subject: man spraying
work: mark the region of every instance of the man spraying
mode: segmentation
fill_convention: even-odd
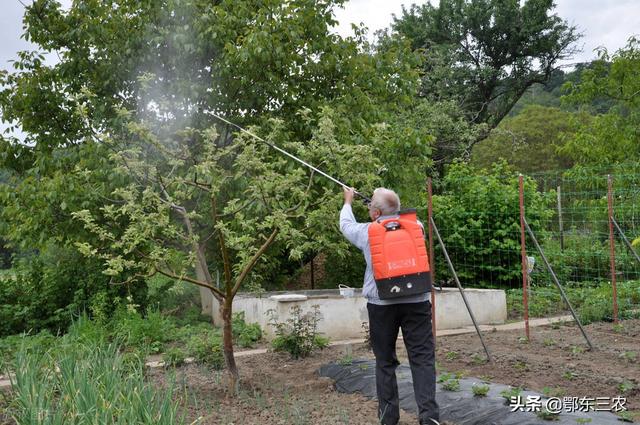
[[[439,424],[439,410],[435,397],[435,358],[431,319],[431,305],[428,298],[431,282],[421,225],[416,219],[415,211],[405,213],[400,210],[399,196],[392,190],[381,188],[375,190],[368,206],[371,223],[357,223],[351,205],[355,194],[354,190],[344,188],[344,203],[340,215],[340,230],[347,239],[363,252],[366,262],[363,289],[363,295],[367,300],[371,344],[376,360],[376,384],[379,406],[378,415],[382,424],[395,425],[399,420],[399,399],[395,370],[399,364],[396,354],[396,341],[401,328],[410,364],[416,401],[418,407],[420,424]]]

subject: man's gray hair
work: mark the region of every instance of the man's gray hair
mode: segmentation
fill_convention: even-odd
[[[380,210],[382,215],[394,215],[398,213],[401,206],[399,196],[392,190],[384,188],[378,188],[373,191],[372,200],[370,206],[371,208],[375,208]]]

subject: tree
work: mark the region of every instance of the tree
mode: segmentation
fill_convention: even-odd
[[[564,86],[567,93],[563,101],[571,105],[576,105],[589,112],[603,103],[609,102],[610,106],[605,113],[598,114],[591,120],[579,126],[575,136],[569,140],[563,149],[564,153],[569,156],[578,164],[589,166],[609,166],[616,163],[638,160],[640,156],[640,138],[637,131],[640,126],[640,84],[638,76],[640,75],[640,42],[635,38],[631,38],[626,46],[611,55],[604,49],[599,50],[599,59],[593,62],[591,68],[583,72],[581,80],[576,83],[569,82]]]
[[[202,130],[187,128],[176,133],[166,133],[138,121],[131,121],[132,115],[123,111],[123,132],[102,142],[114,146],[112,158],[121,165],[116,171],[133,178],[133,183],[114,192],[114,200],[97,211],[82,210],[74,213],[101,243],[77,243],[84,255],[101,258],[107,265],[105,272],[115,278],[133,272],[129,279],[146,278],[158,273],[208,289],[220,304],[223,321],[223,351],[230,376],[230,389],[235,392],[238,378],[232,344],[232,300],[258,263],[269,261],[269,249],[277,240],[287,245],[291,259],[298,259],[309,250],[332,247],[330,233],[335,224],[329,219],[340,205],[333,186],[259,142],[247,136],[240,136],[230,145],[211,128]],[[292,139],[279,120],[270,122],[269,139],[295,154],[317,163],[324,162],[328,172],[338,175],[350,172],[351,182],[370,189],[376,178],[374,171],[378,165],[370,147],[337,143],[338,137],[348,137],[349,127],[336,128],[331,109],[325,108],[320,114],[316,125],[310,110],[301,111],[301,119],[313,128],[313,137],[305,146]],[[222,285],[215,284],[211,271],[222,270]],[[333,237],[336,250],[344,243]],[[189,272],[195,266],[196,278],[191,277]]]
[[[40,238],[75,244],[85,256],[100,260],[114,285],[133,284],[157,272],[198,286],[221,303],[224,321],[224,352],[233,390],[238,379],[229,325],[233,298],[242,286],[260,287],[261,272],[279,261],[295,260],[321,249],[344,252],[347,246],[336,230],[334,217],[340,202],[335,186],[249,138],[239,137],[211,114],[216,113],[244,125],[365,192],[373,189],[383,162],[391,167],[404,162],[424,168],[431,163],[428,157],[401,158],[386,143],[400,141],[407,126],[395,123],[395,113],[414,104],[417,81],[414,55],[403,41],[396,41],[386,51],[372,56],[364,47],[362,31],[345,40],[331,33],[332,9],[342,1],[239,1],[169,0],[162,2],[79,2],[65,12],[53,1],[39,0],[25,10],[25,36],[29,40],[60,55],[60,63],[46,67],[38,52],[22,52],[13,73],[2,72],[0,100],[4,120],[19,123],[27,134],[25,143],[6,137],[1,140],[0,152],[16,173],[16,179],[3,187],[3,204],[16,214],[11,237],[20,243]],[[217,269],[223,273],[219,287],[212,277]]]
[[[392,28],[395,33],[410,40],[413,48],[422,50],[424,59],[421,95],[431,100],[456,99],[466,113],[466,119],[473,123],[486,123],[487,129],[474,140],[454,146],[437,146],[434,159],[453,158],[465,153],[469,154],[472,146],[488,135],[488,130],[496,127],[531,84],[547,82],[557,68],[558,62],[571,56],[574,51],[572,45],[579,37],[575,28],[556,15],[550,15],[554,5],[552,0],[527,0],[522,5],[516,0],[441,0],[437,7],[429,3],[419,6],[414,4],[408,9],[403,8],[402,16],[394,18]]]
[[[505,118],[497,128],[493,129],[489,137],[475,145],[472,152],[471,163],[480,167],[488,167],[501,158],[521,173],[533,173],[570,168],[573,163],[568,156],[557,151],[563,147],[566,140],[574,136],[579,120],[587,121],[591,117],[587,114],[578,115],[555,108],[533,105],[525,107],[517,116]]]

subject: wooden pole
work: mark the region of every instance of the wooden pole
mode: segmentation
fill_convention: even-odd
[[[611,175],[608,175],[608,192],[607,196],[608,204],[609,239],[610,251],[610,257],[611,279],[613,294],[613,319],[614,323],[618,323],[618,314],[617,291],[616,277],[615,256],[614,231],[613,228],[613,183]]]
[[[526,246],[525,231],[524,216],[525,218],[524,200],[523,175],[519,174],[519,196],[520,218],[521,242],[521,260],[523,283],[522,281],[523,293],[523,310],[526,336],[529,341],[530,338],[528,302],[528,278],[527,263]]]
[[[557,186],[557,203],[558,215],[559,225],[560,247],[562,253],[564,250],[564,243],[563,220],[562,213],[561,190],[561,186]]]
[[[315,289],[315,285],[314,266],[314,258],[311,259],[310,264],[310,270],[311,288],[312,290]]]
[[[428,226],[429,248],[429,256],[431,276],[431,297],[432,319],[432,332],[434,340],[434,347],[436,342],[436,315],[435,304],[436,306],[435,287],[436,282],[435,265],[433,231],[432,220],[433,216],[432,195],[432,180],[430,176],[427,181],[428,203]]]

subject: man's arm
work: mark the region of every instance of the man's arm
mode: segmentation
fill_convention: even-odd
[[[340,213],[340,229],[345,238],[362,251],[366,246],[368,238],[368,223],[358,223],[356,220],[352,210],[351,203],[353,199],[353,189],[345,189],[344,192],[345,202]]]

